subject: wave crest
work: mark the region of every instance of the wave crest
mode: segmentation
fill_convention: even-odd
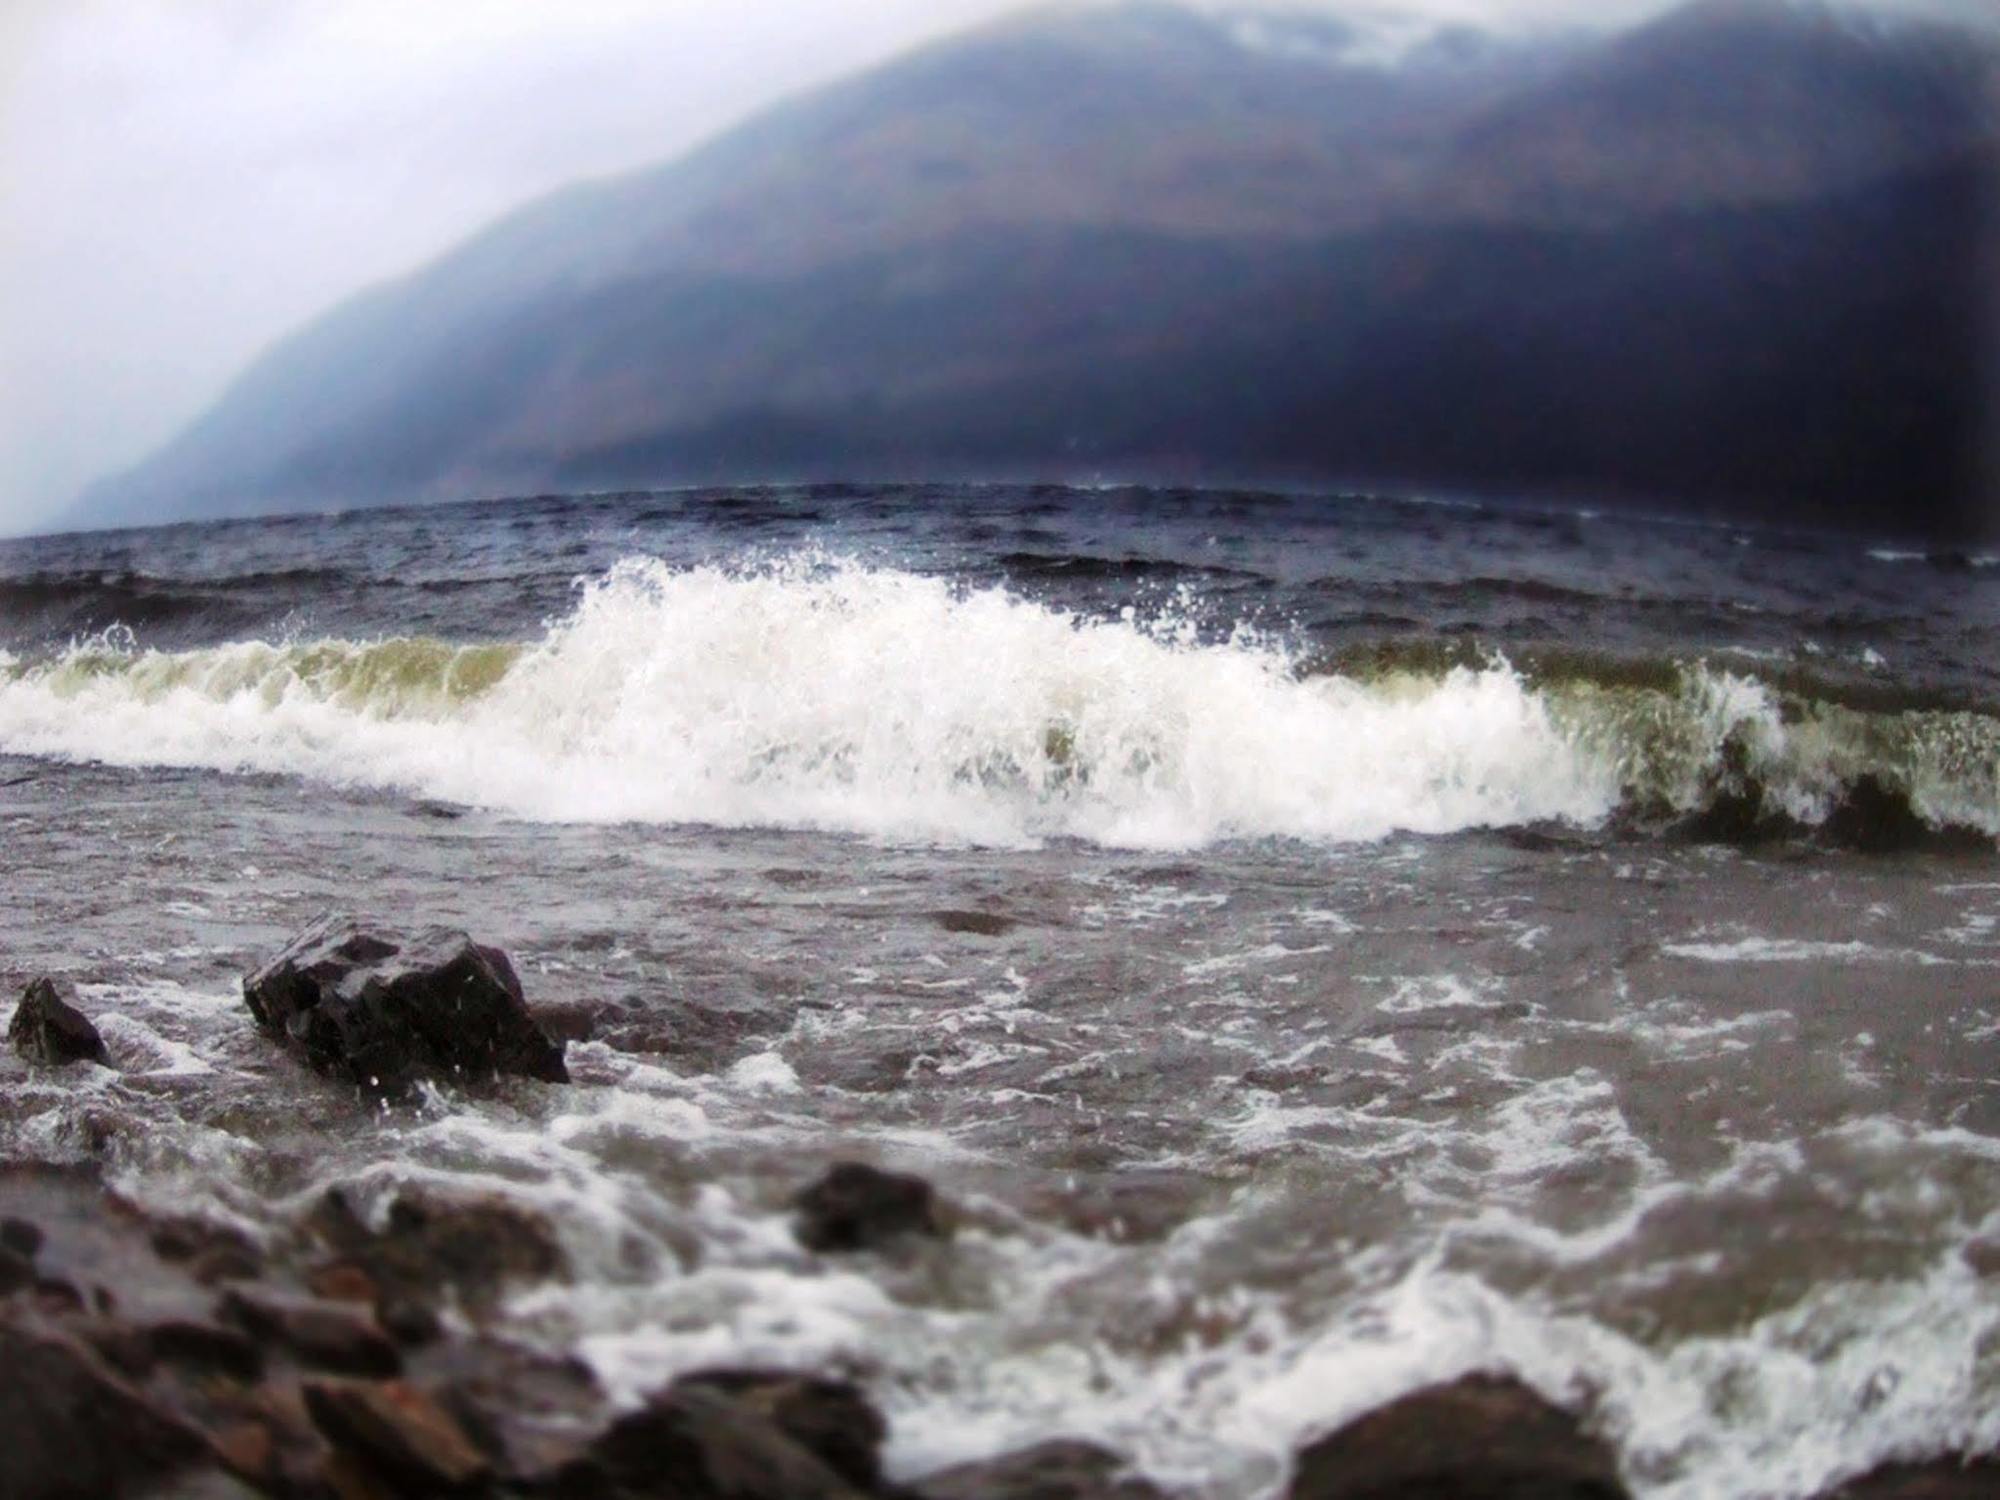
[[[1879,715],[1834,708],[1804,719],[1752,679],[1688,668],[1665,682],[1531,681],[1505,662],[1313,675],[1285,645],[1249,633],[1205,643],[1185,621],[1083,618],[1014,595],[896,571],[805,560],[747,573],[629,559],[583,590],[574,610],[532,644],[462,646],[433,640],[249,642],[187,652],[141,652],[100,642],[40,660],[0,662],[0,748],[110,762],[286,772],[455,800],[529,818],[817,827],[886,836],[1017,843],[1060,837],[1157,848],[1270,836],[1339,841],[1556,820],[1595,823],[1639,795],[1694,806],[1728,745],[1746,746],[1770,793],[1800,819],[1823,817],[1843,778],[1888,773],[1925,811],[2000,830],[1993,783],[2000,752],[1994,721],[1965,713]]]

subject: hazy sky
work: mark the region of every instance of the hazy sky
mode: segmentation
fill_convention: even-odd
[[[1016,0],[89,0],[0,0],[0,534],[49,521],[84,482],[135,461],[198,413],[264,345],[360,285],[413,268],[509,207],[578,176],[619,171],[670,156],[783,94],[868,64],[927,38],[1019,6]],[[1414,7],[1475,19],[1537,21],[1659,8],[1660,0],[1415,0]]]

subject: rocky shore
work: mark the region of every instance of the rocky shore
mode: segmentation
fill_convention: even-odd
[[[0,1169],[0,1491],[21,1500],[132,1494],[207,1500],[256,1495],[364,1500],[430,1496],[669,1497],[687,1500],[1140,1500],[1171,1494],[1132,1471],[1124,1454],[1062,1438],[930,1474],[888,1476],[880,1458],[888,1423],[859,1383],[822,1372],[724,1365],[683,1375],[636,1404],[612,1400],[583,1363],[514,1335],[506,1312],[510,1296],[572,1274],[552,1225],[503,1198],[406,1187],[367,1205],[336,1188],[319,1194],[286,1229],[260,1241],[225,1225],[143,1209],[88,1170],[15,1165]],[[308,929],[243,983],[250,1019],[303,1065],[390,1100],[429,1076],[474,1083],[503,1073],[563,1084],[562,1017],[537,1017],[506,954],[440,928],[407,935],[332,917]],[[1284,1492],[1292,1500],[1488,1497],[1606,1500],[1627,1494],[1613,1446],[1580,1418],[1503,1373],[1487,1372],[1405,1394],[1301,1447]],[[955,1209],[925,1180],[851,1161],[798,1184],[792,1230],[803,1250],[826,1257],[894,1256],[925,1239],[949,1253]],[[13,1048],[35,1068],[108,1066],[106,1047],[73,996],[40,979],[24,992],[8,1031]],[[1838,1500],[1947,1500],[2000,1493],[2000,1463],[1952,1458],[1875,1472],[1837,1490]]]

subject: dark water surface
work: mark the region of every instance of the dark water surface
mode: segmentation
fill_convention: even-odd
[[[118,1067],[45,1075],[0,1058],[0,1156],[102,1162],[128,1192],[273,1234],[336,1181],[378,1204],[409,1183],[499,1189],[551,1212],[578,1274],[519,1300],[522,1330],[582,1355],[623,1394],[722,1358],[852,1370],[889,1414],[898,1472],[1062,1432],[1106,1439],[1191,1495],[1250,1498],[1277,1491],[1295,1442],[1415,1386],[1476,1367],[1509,1369],[1591,1416],[1648,1495],[1801,1495],[1880,1460],[2000,1444],[2000,1284],[1974,1269],[2000,1234],[2000,568],[1852,539],[1476,507],[1225,495],[825,489],[548,500],[32,540],[0,547],[0,838],[8,852],[0,979],[75,978]],[[518,1083],[379,1110],[297,1068],[249,1025],[238,975],[327,907],[460,925],[514,953],[532,1001],[589,1017],[567,1088]],[[792,1242],[784,1201],[822,1163],[853,1154],[931,1175],[963,1213],[950,1246],[898,1261],[819,1259]],[[1862,853],[1840,810],[1867,781],[1904,819]],[[1763,820],[1748,847],[1702,840],[1749,794]]]

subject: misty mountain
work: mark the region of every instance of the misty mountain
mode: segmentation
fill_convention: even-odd
[[[2000,50],[1982,35],[1783,0],[1704,0],[1625,33],[1507,36],[1292,11],[1188,9],[1153,2],[1031,12],[782,106],[665,167],[574,187],[525,208],[414,275],[360,294],[266,352],[189,431],[132,472],[92,488],[76,515],[85,524],[530,491],[792,478],[1022,477],[1299,482],[1578,495],[1950,532],[1991,522],[2000,452]]]

